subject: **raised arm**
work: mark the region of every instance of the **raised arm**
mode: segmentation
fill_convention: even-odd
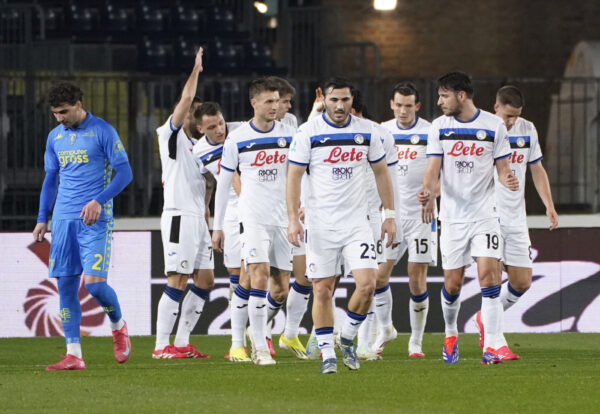
[[[190,109],[192,103],[196,93],[198,82],[198,75],[203,71],[202,60],[203,49],[200,47],[197,52],[193,69],[183,88],[181,97],[174,110],[172,120],[172,125],[174,128],[178,128],[182,126],[185,118]]]

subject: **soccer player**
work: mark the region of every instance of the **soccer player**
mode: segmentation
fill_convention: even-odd
[[[115,129],[105,121],[86,111],[82,105],[83,93],[78,86],[68,83],[58,83],[49,90],[48,97],[51,111],[59,124],[48,135],[44,160],[46,173],[41,192],[38,218],[33,233],[34,240],[41,242],[47,229],[48,216],[52,210],[52,238],[49,263],[49,276],[57,278],[60,306],[60,315],[67,347],[66,356],[59,363],[45,367],[47,371],[85,369],[80,340],[80,326],[82,314],[79,298],[80,276],[83,272],[85,287],[103,308],[110,320],[112,330],[115,359],[120,363],[127,361],[131,353],[131,346],[126,323],[122,318],[120,305],[116,293],[107,283],[113,227],[113,199],[132,181],[132,173],[126,152]]]
[[[546,214],[550,222],[549,230],[553,230],[558,224],[558,216],[553,204],[548,177],[542,163],[542,155],[535,125],[521,117],[524,101],[523,95],[517,87],[509,85],[498,90],[494,107],[496,115],[503,119],[508,131],[511,153],[508,159],[513,172],[521,183],[525,182],[526,170],[529,165],[535,187],[546,208]],[[503,260],[508,276],[508,282],[502,285],[500,298],[504,312],[513,306],[530,287],[532,280],[532,267],[531,244],[526,219],[526,213],[523,184],[516,193],[509,191],[496,180],[496,194],[500,218]],[[502,333],[500,333],[497,354],[504,360],[516,360],[520,357],[511,351]],[[480,331],[480,347],[485,341],[484,328],[480,311],[476,316],[476,322]]]
[[[278,120],[289,126],[295,131],[298,129],[298,122],[296,116],[289,112],[292,107],[291,102],[296,93],[296,90],[290,82],[283,78],[275,76],[271,76],[266,79],[275,84],[279,95],[279,105],[277,113],[277,120]]]
[[[248,298],[250,291],[250,283],[249,278],[241,268],[241,252],[240,229],[238,214],[238,198],[241,190],[239,180],[239,175],[235,174],[232,185],[229,190],[228,206],[224,220],[225,241],[223,250],[224,264],[230,275],[230,301],[232,342],[232,346],[226,358],[233,362],[251,362],[244,347],[244,334],[248,318]],[[242,122],[225,122],[220,105],[215,102],[205,102],[194,112],[194,117],[198,122],[196,127],[204,136],[194,145],[193,153],[214,178],[218,178],[221,168],[221,162],[224,142],[229,133],[240,126]]]
[[[424,357],[422,350],[422,342],[429,306],[429,297],[426,281],[428,266],[437,254],[437,241],[433,229],[437,225],[434,218],[431,225],[421,222],[421,207],[415,195],[420,191],[427,163],[426,150],[429,129],[431,124],[417,115],[421,105],[419,92],[411,82],[401,82],[394,87],[390,105],[395,118],[381,124],[394,135],[397,152],[398,165],[396,171],[399,192],[399,205],[396,209],[401,212],[397,223],[401,229],[397,231],[401,236],[399,244],[394,244],[385,251],[387,261],[380,266],[377,284],[378,289],[388,285],[392,270],[408,249],[408,267],[410,298],[409,303],[409,313],[411,329],[411,335],[408,346],[409,357],[416,358]]]
[[[271,279],[271,303],[282,303],[286,298],[289,286],[289,275],[292,268],[292,250],[286,236],[287,221],[285,199],[285,177],[287,170],[287,155],[293,132],[287,125],[276,121],[279,98],[276,85],[262,77],[251,82],[249,92],[250,102],[254,111],[253,119],[230,133],[224,145],[220,172],[215,200],[215,214],[212,240],[214,249],[223,250],[223,221],[227,206],[228,193],[234,171],[239,170],[242,190],[239,201],[242,241],[242,256],[249,270],[251,285],[248,301],[248,309],[251,328],[252,360],[256,365],[273,365],[275,361],[270,354],[266,340],[266,333],[268,317],[267,306],[267,293],[271,265],[275,268],[276,276]],[[281,296],[272,293],[277,291]]]
[[[203,71],[202,62],[203,49],[199,48],[196,55],[193,69],[183,88],[181,97],[172,114],[165,123],[157,129],[164,194],[164,205],[161,220],[161,228],[167,284],[158,305],[155,348],[152,353],[153,359],[208,358],[208,355],[198,352],[195,346],[189,343],[190,335],[200,316],[214,284],[212,248],[205,213],[205,179],[203,174],[207,172],[196,159],[192,152],[196,140],[191,137],[197,134],[194,113],[197,106],[194,102],[199,73]],[[170,346],[170,336],[179,312],[179,307],[182,300],[181,313],[174,344]],[[184,294],[190,275],[193,279],[193,284],[183,300]]]
[[[313,318],[316,334],[323,359],[321,373],[337,373],[337,362],[334,350],[332,298],[336,275],[343,260],[348,263],[355,280],[356,288],[349,302],[347,316],[342,327],[338,343],[343,354],[344,363],[350,370],[357,370],[360,366],[353,342],[360,325],[364,320],[373,298],[377,267],[376,262],[375,243],[369,223],[365,184],[367,163],[373,168],[380,196],[383,202],[386,219],[383,223],[380,239],[387,235],[390,242],[394,240],[395,234],[393,191],[385,161],[385,155],[379,134],[371,122],[350,115],[353,86],[347,81],[336,79],[327,83],[324,89],[325,97],[325,113],[308,121],[299,128],[291,148],[287,192],[287,200],[289,223],[288,240],[298,247],[298,240],[306,242],[307,276],[313,283],[314,300],[313,305]],[[308,178],[309,193],[306,206],[305,232],[299,222],[298,208],[301,179],[307,168],[311,169]]]
[[[473,89],[469,76],[461,72],[452,72],[438,79],[438,105],[444,114],[433,121],[427,143],[428,164],[423,180],[423,189],[418,196],[422,209],[423,222],[431,223],[434,218],[436,186],[441,174],[441,204],[439,217],[442,224],[440,244],[445,279],[441,297],[446,333],[443,349],[443,359],[445,363],[454,364],[459,362],[457,318],[460,306],[459,295],[464,279],[464,270],[475,258],[482,294],[481,317],[485,327],[484,353],[481,360],[481,364],[494,364],[502,362],[496,351],[500,345],[499,340],[502,306],[500,298],[501,275],[498,262],[501,258],[500,229],[494,191],[494,164],[497,171],[499,182],[511,191],[517,191],[519,187],[518,179],[512,174],[509,165],[510,148],[505,125],[501,118],[477,108],[473,101]]]

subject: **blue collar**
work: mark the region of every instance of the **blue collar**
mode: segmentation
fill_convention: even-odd
[[[343,128],[347,127],[350,123],[351,121],[352,115],[348,114],[348,118],[346,123],[344,125],[340,126],[330,121],[327,117],[325,112],[323,112],[322,115],[323,120],[329,125],[336,128]]]

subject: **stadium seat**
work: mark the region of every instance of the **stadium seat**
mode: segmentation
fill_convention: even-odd
[[[70,29],[72,34],[79,35],[92,35],[97,26],[96,18],[94,10],[88,7],[82,6],[81,7],[80,2],[72,1],[65,6],[65,17],[66,23]]]
[[[222,34],[228,34],[235,33],[236,27],[234,16],[231,10],[225,9],[221,7],[216,6],[209,10],[209,16],[207,24],[211,31]]]
[[[171,11],[171,28],[179,33],[196,33],[200,31],[203,24],[201,17],[197,10],[193,8],[191,4],[184,3],[184,2],[180,0],[176,2]]]
[[[271,49],[265,44],[254,41],[251,41],[244,46],[244,66],[253,70],[265,70],[273,68],[274,64]]]
[[[130,28],[130,23],[128,14],[126,9],[120,6],[118,2],[112,0],[109,0],[102,6],[101,10],[102,24],[104,29],[107,34],[120,34],[127,33]]]
[[[220,71],[234,71],[240,68],[241,65],[240,52],[232,43],[221,39],[216,39],[211,45],[209,61],[211,66]]]
[[[166,23],[167,17],[165,11],[161,10],[156,3],[148,0],[142,0],[137,3],[136,15],[137,19],[137,29],[145,33],[152,32],[162,32],[166,27]]]
[[[168,51],[164,44],[155,41],[147,36],[144,36],[138,47],[138,65],[140,71],[160,71],[168,68],[169,58]]]

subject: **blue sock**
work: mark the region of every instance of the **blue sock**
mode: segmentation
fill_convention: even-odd
[[[200,288],[194,285],[192,285],[190,289],[191,291],[199,297],[206,301],[209,299],[210,291],[210,290]]]
[[[65,340],[67,344],[76,343],[80,343],[80,326],[82,314],[78,293],[80,282],[80,278],[76,276],[64,276],[57,279],[60,302],[60,317],[64,332]]]
[[[99,282],[95,283],[91,283],[84,285],[88,291],[98,302],[101,305],[108,316],[111,322],[115,323],[121,320],[122,317],[120,305],[115,291],[105,282]]]
[[[230,284],[234,284],[235,285],[239,284],[239,275],[237,275],[229,274],[229,276]]]

